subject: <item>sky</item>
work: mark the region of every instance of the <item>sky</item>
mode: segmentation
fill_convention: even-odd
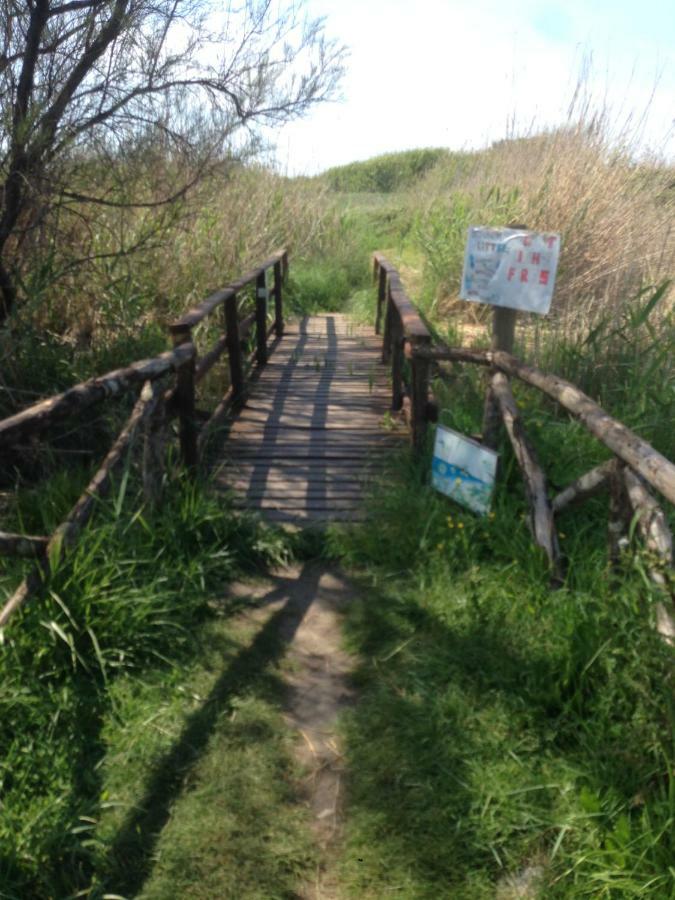
[[[526,133],[563,122],[580,76],[595,105],[608,107],[617,133],[632,115],[631,132],[640,134],[641,146],[675,159],[675,0],[566,0],[562,2],[530,0],[308,0],[307,14],[326,17],[325,33],[347,45],[350,52],[340,101],[315,108],[305,119],[289,124],[275,137],[278,168],[289,174],[314,174],[333,166],[383,153],[426,146],[472,149],[517,133]]]

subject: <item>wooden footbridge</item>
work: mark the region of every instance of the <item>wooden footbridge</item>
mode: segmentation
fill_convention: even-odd
[[[635,521],[654,562],[651,573],[656,584],[668,591],[673,546],[665,517],[649,488],[675,503],[675,466],[573,385],[512,357],[514,314],[502,309],[495,317],[492,349],[450,348],[437,341],[407,295],[395,268],[380,254],[373,256],[377,291],[372,326],[359,325],[337,312],[284,321],[283,295],[289,255],[282,250],[238,280],[211,295],[170,326],[173,350],[90,380],[33,405],[0,422],[0,452],[11,461],[25,443],[45,438],[60,421],[81,416],[91,407],[135,392],[134,410],[80,499],[51,536],[18,535],[0,531],[0,553],[36,557],[35,566],[0,612],[0,627],[42,584],[51,562],[73,544],[134,444],[142,448],[141,465],[145,502],[156,505],[167,480],[167,452],[175,420],[182,462],[190,471],[205,466],[213,471],[217,487],[232,493],[238,506],[255,510],[274,523],[302,525],[357,519],[362,515],[363,480],[381,467],[384,456],[408,439],[416,453],[425,452],[427,425],[437,418],[430,378],[444,379],[446,364],[470,363],[486,367],[488,374],[483,440],[494,447],[496,426],[504,427],[523,475],[533,539],[548,556],[554,582],[563,572],[554,519],[564,508],[608,487],[610,494],[610,549],[614,555]],[[541,391],[575,417],[613,453],[611,459],[583,475],[553,498],[509,385],[513,377]],[[660,606],[661,629],[675,639],[675,629],[667,603]],[[219,400],[212,414],[202,408],[214,392]]]
[[[245,403],[234,420],[222,448],[216,483],[233,490],[240,504],[259,511],[269,520],[282,523],[303,524],[359,518],[362,510],[363,478],[381,464],[382,455],[401,443],[402,431],[386,425],[391,403],[386,369],[381,360],[381,345],[371,328],[359,326],[342,314],[324,314],[304,318],[287,325],[266,366],[250,386]]]

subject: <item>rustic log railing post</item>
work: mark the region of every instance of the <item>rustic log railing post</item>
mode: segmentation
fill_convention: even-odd
[[[522,473],[530,514],[530,529],[535,542],[543,549],[549,560],[554,584],[559,584],[562,580],[562,571],[560,561],[560,551],[552,506],[549,500],[547,480],[535,449],[526,434],[518,408],[512,393],[508,377],[500,371],[491,378],[491,386],[512,447]]]
[[[165,462],[166,420],[166,411],[164,399],[161,393],[157,392],[154,399],[154,406],[149,410],[143,426],[142,478],[144,500],[150,507],[154,507],[161,501]],[[143,399],[151,399],[154,392],[153,387],[149,382],[145,384],[141,395]]]
[[[517,310],[503,307],[494,307],[493,312],[491,347],[492,351],[502,351],[511,354],[513,350]],[[489,374],[484,408],[482,432],[482,443],[493,450],[497,448],[501,418],[499,405],[492,388],[492,379],[497,370],[492,368]],[[527,230],[527,226],[520,223],[510,223],[507,227],[511,229]]]
[[[274,264],[274,285],[273,289],[274,293],[275,319],[275,333],[278,338],[282,338],[284,331],[283,308],[282,289],[283,273],[281,259]]]
[[[179,435],[182,459],[186,467],[195,468],[198,462],[197,441],[197,429],[195,417],[195,359],[193,355],[188,361],[176,368],[176,391],[175,396],[176,408],[179,419]],[[191,330],[189,327],[174,328],[172,335],[174,347],[192,342]]]
[[[535,388],[554,400],[581,422],[590,433],[639,474],[671,503],[675,504],[675,465],[625,425],[609,416],[597,403],[570,382],[556,375],[546,373],[505,353],[462,348],[443,347],[426,354],[430,359],[467,362],[485,366],[495,365],[498,370]]]
[[[672,573],[673,559],[673,542],[666,516],[648,489],[643,479],[626,466],[624,470],[624,483],[628,502],[633,515],[637,517],[637,527],[648,553],[646,559],[649,577],[657,589],[659,598],[655,602],[656,626],[658,632],[670,646],[675,645],[675,611],[673,591],[675,584]]]
[[[382,356],[382,364],[389,363],[391,356],[392,326],[395,313],[393,301],[391,295],[391,285],[387,277],[387,282],[385,294],[384,331],[383,335]]]
[[[378,282],[377,306],[376,310],[375,331],[377,335],[381,332],[383,306],[386,301],[386,295],[387,273],[383,266],[378,266],[377,259],[375,262],[375,276]]]
[[[492,380],[498,369],[493,367],[490,371],[484,406],[482,433],[482,443],[491,449],[496,450],[498,443],[499,431],[502,419],[499,404],[493,389]],[[493,312],[491,350],[501,350],[510,354],[513,349],[517,311],[512,309],[497,307]]]
[[[404,338],[402,324],[399,316],[392,305],[392,320],[390,326],[390,342],[392,385],[392,403],[391,407],[392,411],[397,411],[402,408],[404,392],[403,375],[404,347]]]
[[[631,518],[631,512],[624,479],[624,473],[625,463],[619,459],[615,459],[612,473],[609,479],[609,508],[608,531],[608,555],[611,567],[616,571],[619,567],[622,550],[627,546],[628,534]]]
[[[237,400],[241,398],[244,392],[244,378],[237,306],[237,294],[232,294],[225,300],[225,312],[227,345],[230,373],[230,382],[234,399]]]
[[[41,589],[53,563],[61,558],[63,553],[74,545],[80,533],[90,519],[99,499],[108,493],[112,474],[123,464],[125,457],[146,417],[151,411],[158,394],[158,386],[154,385],[144,390],[135,405],[132,414],[84,491],[63,521],[51,535],[37,564],[31,569],[14,593],[0,610],[0,629],[4,628],[10,618],[30,597]],[[178,374],[182,366],[176,370]]]
[[[419,453],[425,450],[427,429],[429,418],[429,386],[430,364],[429,359],[416,355],[415,350],[419,347],[429,348],[431,341],[431,336],[424,337],[418,336],[413,342],[411,358],[411,414],[412,444],[415,452]]]
[[[265,270],[262,270],[256,279],[256,360],[259,366],[265,365],[267,361],[267,297],[266,274]]]

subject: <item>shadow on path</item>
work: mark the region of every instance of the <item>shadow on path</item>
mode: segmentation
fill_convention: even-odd
[[[235,696],[261,676],[282,657],[314,599],[322,569],[307,564],[299,573],[297,579],[272,575],[273,588],[255,602],[256,608],[282,602],[282,606],[270,616],[249,646],[240,652],[217,680],[203,705],[188,718],[181,734],[171,749],[159,762],[151,776],[144,796],[131,811],[112,844],[108,855],[106,885],[109,890],[127,897],[135,896],[141,891],[153,868],[155,848],[164,827],[189,775],[204,754],[219,717],[229,708]]]

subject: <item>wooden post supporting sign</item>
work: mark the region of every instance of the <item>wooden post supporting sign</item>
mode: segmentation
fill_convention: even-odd
[[[511,354],[514,346],[517,310],[505,307],[495,306],[493,310],[491,345],[492,350],[500,350]],[[493,450],[497,448],[501,419],[500,406],[492,386],[493,377],[496,373],[497,369],[492,369],[489,374],[484,408],[482,432],[482,443]],[[527,230],[526,224],[512,223],[506,227],[513,229]]]
[[[493,367],[490,371],[485,400],[482,431],[482,443],[494,451],[497,447],[502,418],[499,403],[494,391],[492,382],[497,370]],[[493,313],[491,349],[512,353],[514,342],[517,311],[512,309],[495,307]]]

